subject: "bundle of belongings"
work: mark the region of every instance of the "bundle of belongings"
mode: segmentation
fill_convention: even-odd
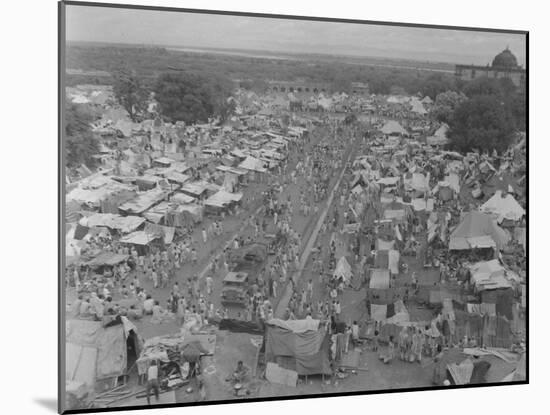
[[[186,383],[184,380],[195,375],[200,364],[201,357],[208,355],[213,355],[215,348],[215,335],[180,333],[176,334],[154,337],[147,340],[143,346],[142,352],[136,362],[139,375],[144,375],[153,361],[160,363],[161,383],[161,389],[167,389],[181,386]]]

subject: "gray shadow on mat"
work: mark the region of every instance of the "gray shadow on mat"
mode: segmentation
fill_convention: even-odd
[[[57,403],[57,399],[47,398],[36,398],[35,397],[34,402],[43,407],[55,413],[57,413],[58,409]]]

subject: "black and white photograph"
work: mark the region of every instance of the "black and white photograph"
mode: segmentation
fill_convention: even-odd
[[[68,413],[320,397],[528,384],[528,137],[529,32],[518,30],[427,25],[339,19],[73,2],[59,2],[60,220],[60,266],[59,273],[60,411]]]

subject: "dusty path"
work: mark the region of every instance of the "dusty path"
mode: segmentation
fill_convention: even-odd
[[[355,136],[346,156],[343,163],[342,169],[338,178],[332,189],[323,209],[311,234],[305,246],[300,258],[299,269],[294,272],[291,277],[297,285],[302,277],[302,273],[308,260],[319,234],[319,232],[331,207],[334,200],[334,196],[339,188],[346,171],[346,167],[350,159],[355,153],[354,149],[356,148],[360,140],[358,136]],[[275,316],[278,318],[282,318],[292,295],[293,285],[288,283],[275,309]]]

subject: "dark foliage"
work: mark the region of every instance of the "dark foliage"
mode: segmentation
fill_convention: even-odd
[[[514,123],[507,112],[505,103],[497,95],[478,95],[460,104],[455,111],[450,124],[449,136],[452,148],[464,152],[470,151],[476,149],[483,151],[489,151],[496,150],[500,152],[504,151],[511,143],[515,129]]]
[[[97,163],[93,156],[99,152],[99,143],[91,131],[90,124],[93,120],[93,115],[87,109],[86,105],[75,104],[67,102],[65,114],[65,133],[66,163],[68,168],[79,167],[82,163],[89,167],[94,167]]]
[[[195,72],[175,72],[161,74],[156,81],[154,89],[156,99],[159,103],[161,115],[169,121],[183,121],[187,123],[206,122],[209,118],[217,116],[227,116],[231,109],[231,104],[226,101],[230,95],[232,86],[231,82],[224,78],[215,74],[203,74]]]
[[[113,85],[113,90],[115,97],[121,106],[126,109],[130,117],[134,122],[138,121],[138,117],[147,109],[147,101],[149,94],[148,90],[144,87],[140,78],[134,73],[127,71],[119,71],[113,75],[114,82]]]

